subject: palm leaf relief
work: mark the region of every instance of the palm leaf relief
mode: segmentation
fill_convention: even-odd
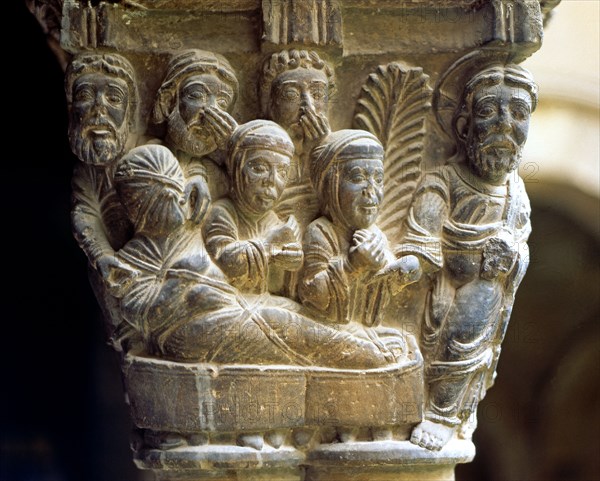
[[[398,240],[414,192],[421,176],[421,167],[424,147],[425,127],[425,120],[431,109],[432,90],[429,84],[429,76],[423,73],[422,68],[408,67],[395,62],[378,67],[369,77],[362,89],[358,100],[353,123],[354,128],[367,130],[379,138],[385,148],[384,167],[385,196],[381,207],[378,224],[391,240]]]

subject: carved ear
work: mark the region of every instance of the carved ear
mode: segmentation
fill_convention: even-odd
[[[462,141],[466,141],[468,134],[469,122],[466,114],[461,114],[454,119],[453,124],[454,131],[458,138],[462,140]]]
[[[153,119],[156,124],[160,124],[166,121],[170,116],[175,106],[175,97],[171,91],[159,91],[156,103],[155,104],[153,112]]]

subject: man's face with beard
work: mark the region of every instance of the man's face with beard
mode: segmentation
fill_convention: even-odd
[[[102,166],[109,164],[117,159],[123,152],[129,133],[128,119],[129,97],[129,90],[126,81],[117,77],[102,73],[87,73],[76,79],[73,85],[69,138],[72,150],[84,163]]]
[[[179,85],[177,104],[168,120],[168,138],[175,148],[183,151],[192,155],[201,156],[209,154],[217,149],[217,141],[213,124],[218,111],[226,112],[233,102],[234,92],[232,88],[214,75],[208,74],[190,76]]]
[[[308,123],[314,124],[317,116],[327,116],[328,104],[328,80],[324,71],[311,68],[298,68],[282,72],[273,82],[271,88],[271,96],[269,108],[269,118],[285,128],[295,144],[304,140],[306,130],[302,125],[301,120],[303,116]]]
[[[522,150],[527,138],[530,116],[532,108],[532,99],[527,90],[503,84],[481,87],[475,91],[472,104],[470,130],[467,137],[467,153],[470,167],[474,174],[488,182],[498,184],[506,182],[506,175],[518,167],[521,157]]]

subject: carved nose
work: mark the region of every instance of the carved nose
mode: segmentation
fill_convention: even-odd
[[[503,108],[500,109],[497,122],[498,130],[502,132],[510,132],[512,127],[511,126],[511,116],[508,108]]]
[[[306,110],[310,109],[313,110],[313,102],[311,97],[309,93],[307,92],[306,92],[302,94],[301,99],[301,106],[305,108]]]

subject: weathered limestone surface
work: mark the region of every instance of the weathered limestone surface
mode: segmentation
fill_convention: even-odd
[[[136,429],[132,437],[136,466],[154,472],[158,480],[242,479],[289,480],[454,480],[454,465],[472,460],[477,406],[492,385],[515,294],[528,266],[529,200],[517,172],[538,92],[532,77],[517,64],[541,46],[544,18],[556,3],[533,0],[415,0],[409,1],[331,0],[230,0],[226,1],[156,0],[101,2],[34,0],[29,2],[66,69],[65,88],[70,111],[69,142],[81,162],[73,172],[73,232],[88,259],[92,286],[105,315],[107,336],[120,355],[127,398]]]

